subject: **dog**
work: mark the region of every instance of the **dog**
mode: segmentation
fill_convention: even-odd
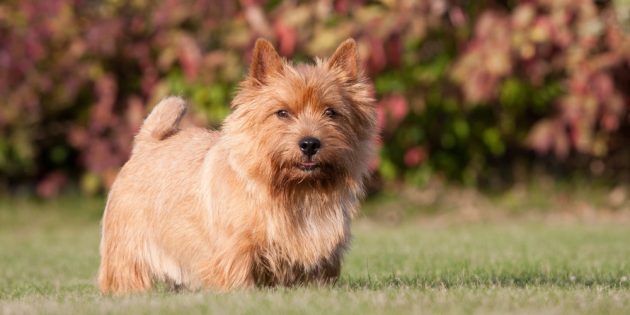
[[[159,102],[145,120],[135,138],[131,156],[119,173],[111,188],[103,214],[100,250],[99,287],[103,294],[124,294],[150,290],[156,282],[165,282],[173,289],[206,289],[220,291],[254,287],[334,284],[340,274],[342,257],[351,239],[351,221],[357,212],[364,193],[364,186],[375,151],[376,128],[375,105],[370,84],[359,63],[357,46],[353,38],[343,42],[328,60],[317,59],[315,64],[292,64],[280,57],[270,42],[259,38],[255,43],[248,75],[241,83],[231,105],[232,110],[218,131],[180,126],[186,111],[185,101],[178,97],[169,97]]]

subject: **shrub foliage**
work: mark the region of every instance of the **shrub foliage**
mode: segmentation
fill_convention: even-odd
[[[436,174],[468,183],[478,183],[494,174],[517,174],[521,164],[527,169],[541,157],[572,169],[587,165],[597,174],[608,172],[617,177],[629,168],[627,144],[630,138],[628,109],[630,98],[630,42],[627,35],[630,12],[626,1],[558,0],[500,1],[393,0],[375,1],[342,0],[313,2],[244,0],[239,2],[224,0],[154,1],[10,0],[0,4],[0,185],[35,184],[40,195],[53,196],[65,185],[76,180],[85,191],[94,192],[110,185],[119,167],[129,155],[133,136],[149,107],[167,94],[179,94],[189,99],[200,121],[216,126],[228,112],[232,92],[247,67],[248,55],[257,36],[273,39],[282,55],[306,62],[310,56],[327,56],[345,37],[356,37],[363,60],[374,83],[383,142],[377,172],[386,179],[421,183]]]

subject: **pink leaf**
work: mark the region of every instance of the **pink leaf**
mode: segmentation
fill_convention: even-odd
[[[37,193],[40,197],[45,198],[50,198],[58,195],[62,189],[66,184],[68,180],[67,175],[60,171],[53,171],[45,176],[37,185]]]
[[[423,147],[419,146],[415,146],[407,150],[404,156],[404,160],[405,164],[409,167],[413,167],[418,165],[423,162],[426,158],[427,156],[426,152]]]
[[[196,80],[200,66],[202,60],[202,56],[201,51],[197,44],[193,38],[189,36],[185,36],[180,38],[179,45],[179,58],[182,68],[187,79],[191,81]]]
[[[395,122],[399,122],[405,118],[408,112],[408,105],[406,100],[403,96],[399,95],[391,95],[387,100],[388,108]]]

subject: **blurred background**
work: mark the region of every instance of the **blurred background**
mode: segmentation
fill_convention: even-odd
[[[246,72],[253,43],[259,36],[273,41],[282,56],[302,62],[330,55],[341,41],[350,36],[357,40],[363,64],[373,81],[382,141],[370,188],[374,200],[401,200],[428,205],[444,200],[461,206],[471,192],[513,197],[501,199],[517,208],[518,200],[548,202],[550,193],[569,189],[554,200],[565,204],[596,190],[595,204],[611,210],[627,208],[630,170],[630,0],[500,0],[462,1],[458,0],[308,1],[209,0],[175,1],[8,0],[0,3],[0,195],[51,198],[70,193],[91,196],[103,196],[129,155],[133,136],[151,107],[162,97],[175,93],[188,99],[198,122],[216,128],[228,113],[235,87]]]

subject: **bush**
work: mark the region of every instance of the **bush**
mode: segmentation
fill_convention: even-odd
[[[0,177],[7,188],[10,184],[36,184],[39,195],[53,196],[66,184],[77,180],[85,191],[96,192],[110,185],[118,169],[129,155],[132,139],[149,107],[167,94],[179,94],[189,99],[200,121],[216,127],[227,113],[232,91],[247,67],[248,55],[257,36],[274,40],[282,55],[304,61],[310,56],[327,56],[345,37],[356,37],[367,68],[374,81],[383,140],[378,172],[387,180],[403,179],[419,185],[436,174],[474,185],[495,175],[516,174],[521,164],[528,168],[542,156],[556,164],[579,169],[585,160],[597,172],[621,168],[624,172],[611,172],[613,176],[627,176],[630,160],[617,158],[630,139],[628,110],[630,42],[622,26],[629,16],[626,2],[580,0],[564,1],[534,0],[514,3],[510,1],[391,1],[375,2],[344,0],[316,3],[207,0],[181,1],[45,1],[25,0],[0,3],[0,143]]]

